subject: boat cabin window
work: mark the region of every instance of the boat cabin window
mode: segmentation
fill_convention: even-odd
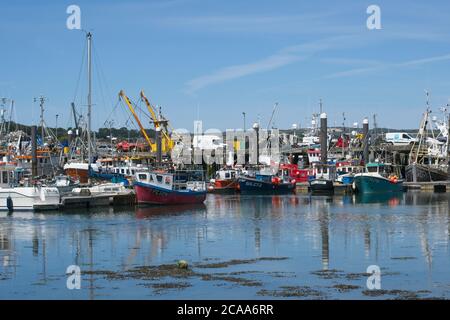
[[[231,176],[229,172],[225,172],[225,178],[229,179]]]
[[[147,175],[145,174],[139,174],[138,176],[140,180],[145,180],[147,177]]]
[[[372,172],[373,173],[378,172],[378,167],[369,167],[367,168],[368,172]]]
[[[161,175],[157,175],[156,177],[158,182],[161,183],[163,179],[163,176]]]

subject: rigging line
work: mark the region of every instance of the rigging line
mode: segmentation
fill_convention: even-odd
[[[100,93],[101,101],[102,99],[103,107],[107,106],[106,105],[106,102],[104,94],[104,92],[101,79],[100,76],[98,65],[97,61],[94,58],[94,66],[96,70],[97,76],[97,81]]]
[[[79,85],[81,78],[81,76],[84,64],[86,53],[87,47],[87,43],[85,42],[84,48],[83,50],[81,62],[77,80],[76,87],[74,94],[74,95],[73,101],[74,103],[77,96]]]
[[[116,103],[111,112],[106,119],[105,122],[110,120],[111,118],[111,117],[116,110],[119,104],[120,104],[120,100],[118,99]]]
[[[98,53],[97,52],[95,44],[93,44],[93,48],[94,56],[97,62],[97,67],[101,75],[104,80],[106,92],[110,100],[111,106],[113,103],[112,94],[112,90],[111,92],[107,79],[107,78],[104,71],[102,62]]]

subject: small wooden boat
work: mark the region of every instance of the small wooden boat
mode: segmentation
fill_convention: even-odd
[[[313,167],[313,171],[315,179],[309,181],[311,193],[314,194],[334,194],[334,186],[333,182],[336,178],[336,167],[333,165],[324,164],[316,163]]]
[[[213,193],[232,193],[236,192],[238,184],[237,171],[233,169],[221,169],[217,171],[214,179],[211,179],[210,183],[208,187],[208,192]]]
[[[334,192],[334,187],[333,182],[334,181],[321,178],[310,181],[310,185],[311,193],[314,194],[333,194]]]

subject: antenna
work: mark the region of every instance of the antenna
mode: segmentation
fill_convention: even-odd
[[[48,98],[42,95],[38,96],[40,97],[35,97],[34,100],[34,102],[39,102],[40,110],[40,119],[41,135],[42,143],[44,143],[45,136],[45,132],[44,125],[45,127],[44,116],[44,112],[45,110],[44,105]]]

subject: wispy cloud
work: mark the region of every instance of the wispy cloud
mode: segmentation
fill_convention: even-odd
[[[346,77],[355,76],[375,72],[379,72],[386,69],[401,68],[426,64],[450,60],[450,53],[445,55],[437,56],[426,58],[416,59],[398,63],[387,63],[379,62],[374,66],[355,68],[349,70],[333,73],[325,76],[322,78],[329,79],[339,78]]]
[[[343,12],[323,12],[319,13],[307,13],[299,15],[283,15],[255,14],[239,15],[241,14],[227,15],[189,16],[180,16],[166,17],[159,19],[153,19],[151,22],[163,27],[204,32],[233,33],[246,33],[267,35],[267,33],[276,34],[324,34],[333,35],[354,32],[361,28],[355,25],[333,24],[330,20],[338,16]]]
[[[299,60],[301,58],[292,54],[290,54],[281,52],[255,62],[227,67],[221,69],[209,75],[205,75],[191,80],[186,83],[186,93],[193,93],[198,90],[210,85],[245,76],[252,74],[271,70],[285,66]]]
[[[186,82],[185,87],[185,92],[191,94],[210,85],[246,76],[257,73],[264,72],[280,68],[301,60],[304,60],[319,52],[340,46],[346,46],[355,36],[342,36],[309,42],[302,44],[286,47],[274,54],[253,62],[224,67],[210,74],[197,77]]]

